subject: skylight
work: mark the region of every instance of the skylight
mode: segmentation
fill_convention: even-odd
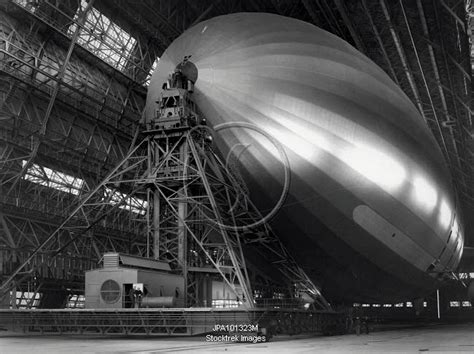
[[[96,9],[92,7],[88,12],[83,27],[79,32],[77,43],[84,47],[106,62],[117,68],[119,70],[123,70],[129,59],[137,41],[128,33]],[[74,21],[78,19],[80,13],[84,11],[88,4],[86,0],[82,0],[80,5],[74,17]],[[77,28],[77,23],[72,23],[68,30],[68,33],[71,37]]]
[[[110,202],[113,206],[121,202],[125,197],[125,202],[121,205],[119,205],[119,209],[128,210],[134,213],[142,215],[146,214],[147,208],[147,203],[146,201],[136,197],[130,197],[125,194],[111,189],[106,187],[105,192],[105,197],[107,198],[111,197]]]
[[[13,2],[19,5],[20,5],[32,13],[35,13],[37,8],[39,5],[39,3],[34,1],[28,0],[13,0]]]
[[[34,183],[38,184],[61,191],[73,194],[78,195],[82,188],[84,182],[82,179],[68,175],[58,171],[53,170],[49,168],[35,164],[32,164],[28,169],[24,175],[24,179]],[[23,160],[22,164],[23,168],[27,163],[27,161]]]
[[[152,65],[152,66],[149,72],[145,81],[145,86],[149,86],[152,75],[156,68],[158,63],[159,63],[160,58],[157,58]]]

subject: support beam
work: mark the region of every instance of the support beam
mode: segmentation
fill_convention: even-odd
[[[5,238],[11,248],[16,249],[17,247],[16,243],[13,237],[9,227],[7,223],[3,213],[1,211],[0,214],[0,223],[2,227],[4,235],[5,233],[6,238]]]
[[[466,32],[465,24],[463,20],[460,18],[459,17],[453,9],[446,4],[444,0],[438,0],[440,3],[454,19],[461,27],[464,33],[465,32]],[[462,4],[464,2],[460,1],[459,0],[458,4]]]
[[[401,85],[400,84],[392,64],[390,59],[385,48],[385,46],[378,30],[374,22],[373,18],[367,5],[366,0],[361,0],[365,13],[366,14],[373,32],[374,33],[380,48],[382,54],[384,59],[388,66],[391,77],[395,82],[399,87]]]
[[[395,28],[392,22],[385,0],[379,0],[381,5],[384,16],[389,25],[389,29],[394,42],[401,62],[406,76],[411,88],[412,93],[419,111],[426,122],[428,121],[424,112],[423,106],[417,86],[414,79],[410,68],[402,45]]]
[[[403,4],[403,0],[399,0],[400,5],[407,30],[410,38],[410,42],[412,46],[416,59],[426,92],[427,97],[428,97],[433,114],[435,118],[435,123],[437,127],[441,141],[441,145],[444,152],[445,157],[451,164],[452,162],[451,157],[447,146],[441,126],[441,121],[438,117],[437,111],[434,105],[430,90],[427,83],[423,68],[421,64],[420,59],[418,52],[406,14],[405,9]],[[453,140],[453,147],[458,158],[459,154],[457,150],[456,142]],[[460,165],[459,160],[458,161],[458,165]]]
[[[340,0],[334,0],[337,8],[341,16],[355,43],[358,50],[363,53],[366,53],[366,50],[361,39],[357,33],[346,11],[344,3]]]
[[[36,139],[29,158],[10,188],[10,192],[21,179],[32,164],[36,157],[43,137],[47,133],[48,123],[54,106],[56,102],[56,98],[60,89],[61,84],[70,60],[82,26],[77,26],[72,38],[66,57],[58,73],[56,84],[50,98],[39,132],[40,137]],[[88,12],[92,7],[94,0],[90,0],[85,9],[79,16],[78,21],[81,25],[85,20]]]

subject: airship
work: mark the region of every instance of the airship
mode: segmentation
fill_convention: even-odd
[[[265,215],[278,200],[285,185],[282,159],[275,146],[275,142],[285,150],[291,173],[286,199],[270,222],[272,229],[312,280],[321,287],[322,292],[332,303],[369,302],[395,302],[422,297],[439,287],[444,275],[455,270],[461,258],[464,240],[462,220],[446,162],[433,134],[412,102],[381,68],[342,39],[309,23],[268,13],[236,13],[213,18],[197,24],[186,31],[167,48],[152,76],[148,92],[145,119],[151,119],[158,108],[156,101],[169,75],[185,58],[194,64],[194,101],[210,127],[228,123],[247,123],[257,127],[263,134],[237,124],[218,135],[216,146],[222,155],[235,151],[250,197]]]

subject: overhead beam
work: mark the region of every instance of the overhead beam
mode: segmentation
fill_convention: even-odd
[[[200,22],[212,11],[217,3],[221,1],[219,0],[217,0],[214,2],[203,12],[193,21],[189,27],[191,27]]]
[[[334,0],[334,1],[339,12],[354,41],[356,45],[357,49],[363,53],[366,53],[366,50],[361,39],[355,30],[348,16],[344,5],[341,0]]]
[[[459,16],[454,12],[452,8],[451,8],[446,4],[444,0],[439,0],[440,3],[448,12],[462,28],[464,33],[466,30],[465,25],[463,20],[459,18]],[[460,3],[459,1],[458,4]]]
[[[423,118],[427,123],[427,119],[424,112],[423,106],[417,86],[414,79],[410,68],[402,45],[394,26],[386,4],[384,0],[380,0],[379,2],[386,20],[388,23],[390,32],[405,73],[407,79],[411,88],[416,104]]]
[[[377,28],[374,22],[373,18],[367,5],[366,0],[361,0],[364,10],[365,14],[366,14],[373,32],[379,45],[381,51],[384,59],[387,64],[392,78],[399,87],[401,85],[400,84],[397,76],[390,59],[385,48],[385,46],[381,37],[380,33]]]
[[[15,241],[13,237],[9,227],[7,223],[3,213],[1,211],[0,214],[0,223],[3,229],[4,233],[6,237],[6,240],[12,248],[17,248],[16,242]]]
[[[10,192],[17,185],[26,172],[31,166],[37,155],[42,141],[41,137],[45,136],[48,127],[48,123],[60,89],[62,82],[64,76],[70,60],[82,27],[81,26],[77,26],[72,36],[68,51],[61,67],[57,75],[57,80],[49,101],[42,123],[39,133],[40,138],[36,139],[30,156],[10,188]],[[94,0],[90,0],[83,12],[79,13],[78,23],[83,24],[87,18],[87,14],[92,7]]]
[[[302,3],[306,11],[310,17],[313,23],[313,24],[318,25],[320,22],[319,16],[318,16],[313,8],[312,3],[314,2],[307,0],[301,0]]]
[[[443,131],[441,127],[441,123],[437,113],[429,87],[427,83],[426,78],[423,67],[421,63],[420,58],[418,53],[418,49],[414,40],[410,25],[408,20],[403,2],[403,0],[399,0],[399,2],[402,12],[403,17],[405,24],[415,56],[419,71],[421,75],[426,92],[427,97],[428,97],[433,114],[435,118],[436,128],[437,126],[439,134],[441,141],[443,150],[448,161],[452,162],[450,157],[448,148],[445,140]],[[458,164],[460,167],[459,157],[459,153],[457,149],[456,142],[452,136],[452,143],[458,160]],[[444,95],[440,87],[441,91],[442,97],[444,97]],[[444,113],[447,114],[447,109]]]

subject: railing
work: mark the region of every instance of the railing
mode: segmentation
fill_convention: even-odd
[[[304,304],[304,302],[298,299],[285,298],[283,299],[264,298],[260,298],[255,300],[256,306],[260,308],[264,308],[287,309],[302,309]]]
[[[291,310],[259,309],[250,310],[244,309],[224,309],[190,308],[188,309],[108,309],[100,310],[96,309],[86,310],[75,309],[67,310],[0,310],[0,325],[15,331],[46,334],[54,333],[59,334],[67,333],[86,334],[131,335],[146,335],[167,336],[176,335],[180,336],[210,333],[230,332],[234,331],[250,335],[256,332],[270,334],[324,333],[329,334],[342,333],[346,328],[346,316],[340,313],[330,312],[318,312]]]

